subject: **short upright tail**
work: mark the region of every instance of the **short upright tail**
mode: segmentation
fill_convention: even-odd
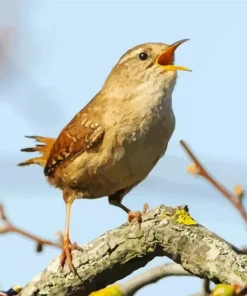
[[[23,162],[18,164],[18,166],[24,166],[32,164],[37,164],[43,167],[45,167],[46,163],[50,153],[52,146],[56,139],[55,138],[51,138],[36,136],[25,136],[28,138],[34,139],[38,142],[42,143],[44,144],[36,144],[36,147],[26,148],[20,150],[23,152],[40,152],[42,155],[39,157],[29,159]]]

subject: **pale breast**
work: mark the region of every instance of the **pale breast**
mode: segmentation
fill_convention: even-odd
[[[139,130],[134,136],[134,134],[127,138],[124,143],[125,154],[123,158],[120,160],[119,165],[121,167],[125,167],[128,172],[128,176],[124,180],[122,185],[121,183],[122,188],[129,186],[145,178],[150,172],[156,164],[159,159],[163,156],[166,151],[168,143],[173,132],[175,127],[175,119],[173,113],[166,115],[162,114],[158,120],[157,120],[142,133]]]

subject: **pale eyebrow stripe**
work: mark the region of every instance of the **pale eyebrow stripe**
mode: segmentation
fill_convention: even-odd
[[[127,61],[127,60],[132,58],[137,55],[143,51],[145,51],[145,49],[139,48],[135,50],[130,53],[128,53],[124,56],[121,58],[120,58],[119,62],[122,62],[120,63]]]

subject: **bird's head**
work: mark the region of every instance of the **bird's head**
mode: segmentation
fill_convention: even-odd
[[[183,43],[189,39],[184,39],[170,45],[162,43],[148,43],[139,45],[127,51],[119,60],[111,72],[106,81],[105,85],[126,90],[130,89],[132,91],[140,85],[142,89],[146,85],[148,88],[155,86],[165,89],[173,90],[177,76],[177,70],[190,71],[188,68],[181,66],[174,65],[174,60],[175,50]]]

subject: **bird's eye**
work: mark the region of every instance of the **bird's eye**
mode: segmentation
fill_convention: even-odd
[[[139,58],[142,60],[146,60],[148,58],[148,54],[146,52],[142,52],[139,54]]]

